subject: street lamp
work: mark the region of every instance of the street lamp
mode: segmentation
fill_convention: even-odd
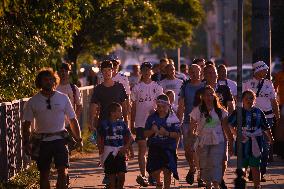
[[[244,178],[244,173],[242,169],[242,146],[241,142],[242,138],[242,74],[243,54],[243,0],[238,0],[238,17],[237,44],[237,95],[237,167],[236,174],[237,172],[237,177],[235,180],[235,188],[238,189],[245,189],[246,185],[246,182]]]

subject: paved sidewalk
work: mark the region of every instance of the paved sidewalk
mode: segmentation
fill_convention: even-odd
[[[98,166],[98,153],[92,153],[90,154],[85,154],[81,157],[79,159],[75,159],[71,162],[71,166],[69,170],[71,181],[71,189],[100,189],[105,187],[101,184],[104,176],[103,169]],[[267,189],[284,189],[284,161],[279,159],[280,158],[275,157],[275,162],[271,163],[268,169],[267,181],[262,183],[262,188]],[[191,186],[185,182],[185,177],[188,170],[188,166],[183,155],[183,151],[179,150],[178,155],[179,153],[178,169],[180,180],[172,182],[172,189],[185,188],[197,188],[197,183],[195,183]],[[129,171],[126,175],[125,189],[130,188],[140,188],[135,179],[139,172],[137,160],[137,150],[136,152],[134,160],[129,161],[128,164]],[[236,157],[232,157],[229,163],[229,167],[226,172],[225,181],[228,185],[229,188],[233,188],[235,176],[234,172],[236,168]],[[247,187],[252,189],[253,183],[248,181]],[[151,186],[146,188],[156,188]],[[142,189],[146,187],[141,187]]]

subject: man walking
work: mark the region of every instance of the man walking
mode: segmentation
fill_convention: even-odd
[[[124,87],[121,83],[113,81],[113,65],[112,61],[106,60],[101,63],[100,69],[103,76],[103,82],[95,87],[93,94],[91,98],[90,110],[89,119],[89,130],[96,132],[100,127],[102,121],[108,119],[108,108],[113,102],[118,103],[122,106],[123,117],[125,122],[128,123],[128,97]],[[103,184],[109,184],[107,174],[103,180]],[[100,140],[96,142],[99,148],[103,145]],[[98,134],[97,140],[100,136]]]
[[[69,99],[66,95],[54,90],[58,82],[56,75],[51,69],[42,69],[36,77],[36,87],[41,90],[29,100],[24,107],[23,124],[23,138],[24,150],[36,160],[37,166],[40,173],[40,189],[50,189],[49,176],[52,161],[53,159],[58,173],[56,189],[67,189],[67,179],[69,160],[68,149],[66,145],[67,133],[65,129],[65,116],[69,117],[71,129],[75,138],[78,143],[82,142],[79,124]],[[32,137],[30,131],[31,124],[35,119],[35,128]],[[33,145],[29,145],[31,141]]]
[[[189,69],[190,80],[184,82],[180,90],[178,102],[178,108],[177,115],[181,122],[183,120],[182,129],[183,141],[186,159],[189,164],[189,171],[186,177],[186,180],[191,186],[194,182],[194,174],[197,168],[198,173],[197,175],[198,187],[202,187],[206,184],[201,180],[200,176],[199,163],[198,156],[194,150],[195,136],[190,134],[189,133],[190,118],[189,115],[194,107],[194,101],[199,90],[205,86],[201,81],[200,75],[201,73],[201,67],[196,64],[192,64]]]
[[[82,111],[82,101],[80,92],[78,87],[74,84],[70,83],[70,79],[69,77],[71,69],[71,65],[67,63],[62,63],[58,71],[58,74],[60,78],[60,82],[56,89],[57,90],[67,95],[69,98],[76,114],[77,118],[79,118]]]
[[[146,160],[145,156],[147,148],[146,137],[145,139],[144,133],[146,120],[155,107],[155,100],[163,91],[162,87],[155,82],[151,80],[152,72],[152,65],[148,62],[144,62],[141,66],[141,81],[133,87],[131,95],[132,104],[131,119],[131,130],[136,133],[136,141],[138,145],[138,159],[139,167],[141,175],[137,176],[136,180],[138,184],[145,187],[149,184],[146,179]]]

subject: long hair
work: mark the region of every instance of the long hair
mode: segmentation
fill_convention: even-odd
[[[225,109],[220,103],[219,99],[216,94],[214,89],[210,86],[208,85],[207,84],[202,92],[201,96],[202,96],[201,100],[200,109],[201,115],[204,115],[205,119],[207,120],[211,119],[211,115],[210,117],[209,112],[203,99],[206,91],[209,90],[213,90],[214,92],[213,97],[214,95],[213,106],[214,104],[214,109],[218,116],[221,122],[222,116],[222,110],[226,111]]]

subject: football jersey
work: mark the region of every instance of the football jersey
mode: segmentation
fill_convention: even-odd
[[[183,81],[180,79],[177,78],[172,80],[165,79],[161,81],[160,80],[160,85],[162,86],[164,91],[170,90],[174,91],[175,95],[175,99],[174,104],[177,105],[178,105],[178,96],[180,92],[182,84],[183,84]]]
[[[259,96],[256,97],[256,101],[255,106],[259,108],[265,113],[267,119],[268,118],[273,118],[274,115],[272,111],[271,99],[275,99],[276,98],[276,94],[272,83],[270,80],[266,79],[264,79],[263,85],[260,90],[259,92]],[[260,88],[261,82],[263,80],[258,80],[254,78],[247,81],[243,84],[243,91],[250,89],[251,90],[256,93],[257,93],[259,86]]]
[[[163,90],[161,86],[156,83],[157,82],[152,81],[151,83],[147,84],[143,82],[141,82],[135,85],[132,90],[131,95],[131,99],[136,105],[135,125],[135,128],[140,127],[145,127],[145,124],[146,120],[150,113],[155,107],[155,101],[157,97],[163,93]]]

